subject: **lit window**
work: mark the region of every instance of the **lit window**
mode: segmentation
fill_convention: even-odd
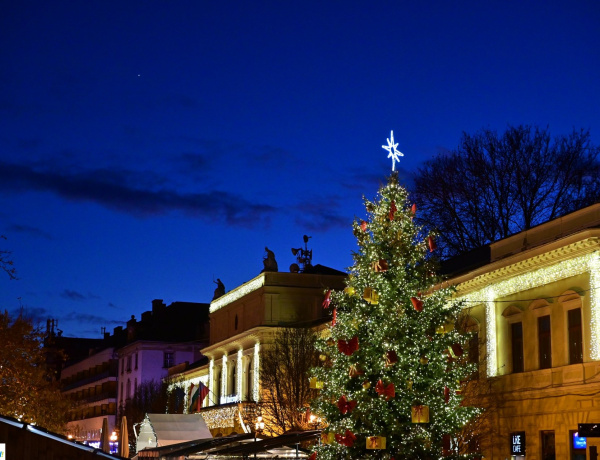
[[[174,352],[164,352],[164,360],[163,367],[168,368],[173,366],[174,364]]]

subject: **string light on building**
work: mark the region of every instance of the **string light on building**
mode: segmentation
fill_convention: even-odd
[[[253,399],[255,402],[259,402],[259,394],[260,396],[259,385],[260,364],[259,357],[260,345],[257,341],[254,346],[254,356],[253,360],[254,364],[253,371]]]
[[[241,401],[242,399],[242,395],[243,373],[242,371],[243,367],[243,350],[239,349],[237,353],[236,374],[236,380],[235,384],[236,386],[235,390],[238,400]]]
[[[588,273],[590,278],[590,308],[591,312],[590,325],[591,336],[590,357],[596,360],[600,359],[600,262],[597,251],[592,253],[580,256],[518,275],[506,280],[491,284],[485,288],[458,298],[474,304],[483,299],[486,309],[486,327],[487,337],[486,344],[488,359],[487,377],[496,376],[498,372],[495,301],[499,298],[547,285],[570,277]]]
[[[221,382],[221,390],[220,401],[221,405],[226,403],[227,391],[227,384],[228,380],[227,369],[227,355],[224,354],[222,358]]]

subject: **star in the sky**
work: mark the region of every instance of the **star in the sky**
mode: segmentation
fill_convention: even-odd
[[[382,145],[382,148],[389,151],[388,158],[392,157],[392,171],[395,171],[395,162],[400,160],[399,156],[404,156],[403,153],[397,150],[398,143],[394,143],[393,131],[392,129],[390,138],[387,138],[388,146]]]

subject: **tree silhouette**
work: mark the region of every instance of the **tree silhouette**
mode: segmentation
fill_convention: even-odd
[[[442,257],[460,254],[561,216],[596,202],[600,196],[600,176],[599,147],[592,145],[588,131],[574,131],[570,134],[552,138],[548,129],[528,126],[509,126],[502,135],[486,128],[472,135],[463,132],[458,148],[427,161],[414,177],[414,186],[419,222],[439,233],[438,241]]]

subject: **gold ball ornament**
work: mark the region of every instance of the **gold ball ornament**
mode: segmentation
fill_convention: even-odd
[[[344,290],[345,293],[350,296],[354,296],[356,293],[355,288],[351,286],[347,286]]]

